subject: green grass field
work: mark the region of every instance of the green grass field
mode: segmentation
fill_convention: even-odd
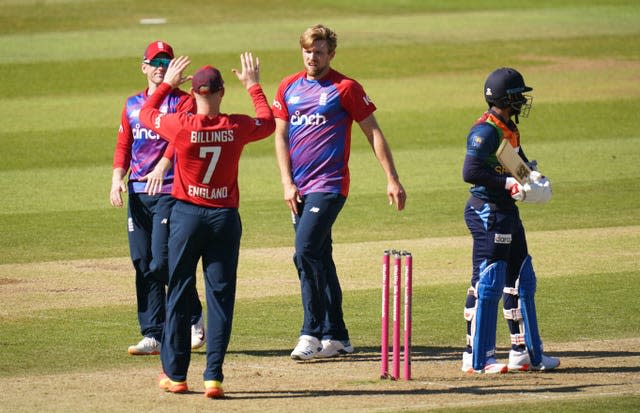
[[[374,356],[355,380],[344,385],[354,393],[308,393],[263,406],[265,410],[320,410],[318,403],[339,406],[349,398],[369,394],[358,386],[370,386],[376,396],[415,396],[420,403],[403,400],[409,410],[466,410],[465,396],[487,395],[477,404],[483,412],[498,406],[527,411],[635,411],[640,403],[640,381],[627,377],[623,391],[602,385],[603,377],[639,373],[637,361],[624,366],[571,365],[572,348],[608,340],[626,343],[610,353],[634,361],[640,354],[627,346],[640,340],[638,285],[640,281],[639,134],[637,126],[640,109],[640,3],[632,0],[545,0],[508,6],[470,1],[406,0],[326,0],[319,5],[288,0],[260,1],[193,1],[178,7],[170,1],[75,0],[0,0],[0,73],[2,114],[0,180],[5,196],[0,219],[0,411],[159,411],[180,405],[151,389],[150,400],[135,399],[136,371],[159,370],[157,358],[128,358],[125,348],[138,339],[133,276],[128,257],[124,210],[112,208],[108,200],[114,144],[124,99],[146,85],[138,65],[148,42],[162,38],[193,59],[192,70],[207,63],[219,67],[227,80],[223,111],[251,113],[250,101],[231,72],[245,49],[260,57],[262,85],[270,99],[283,76],[302,69],[297,40],[303,29],[320,21],[336,30],[340,39],[333,66],[361,82],[378,107],[376,115],[389,141],[408,198],[407,209],[399,214],[386,204],[384,176],[360,130],[354,127],[351,161],[352,193],[334,229],[335,254],[345,291],[345,313],[354,344],[366,354],[374,354],[379,343],[379,258],[384,247],[411,249],[415,254],[414,335],[417,356],[416,369],[462,350],[465,341],[462,308],[470,270],[470,240],[461,214],[468,192],[461,178],[466,132],[485,107],[481,90],[487,74],[500,65],[518,68],[535,91],[532,115],[520,122],[524,148],[553,183],[554,197],[546,206],[520,206],[539,280],[538,307],[543,339],[570,367],[532,381],[545,390],[541,404],[523,404],[502,388],[520,380],[476,381],[448,372],[453,386],[479,385],[483,391],[458,392],[458,403],[428,402],[429,386],[438,378],[417,376],[405,393],[378,387]],[[301,323],[299,295],[290,257],[293,236],[277,170],[272,138],[246,147],[240,170],[241,212],[244,227],[238,301],[230,352],[232,363],[253,363],[256,357],[287,359]],[[94,394],[78,405],[78,392],[27,392],[43,380],[92,380],[112,371],[124,371],[124,383],[109,403]],[[550,380],[572,380],[574,373],[590,385],[588,392],[543,386]],[[165,25],[140,25],[140,18],[167,17]],[[204,410],[201,398],[182,407],[190,412]],[[378,411],[400,409],[381,398],[375,405]],[[500,322],[499,345],[506,347],[508,335]],[[346,410],[372,410],[363,405],[347,404]],[[459,363],[451,358],[446,371],[456,370]],[[229,407],[233,410],[252,410],[242,404]]]

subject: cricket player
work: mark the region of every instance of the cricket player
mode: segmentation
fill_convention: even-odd
[[[531,107],[531,97],[525,93],[532,91],[519,72],[511,68],[500,68],[489,74],[484,86],[484,96],[489,108],[473,125],[467,137],[467,147],[463,170],[463,180],[472,185],[464,216],[473,241],[471,286],[468,290],[464,314],[467,322],[467,346],[463,356],[462,371],[493,374],[510,371],[549,370],[556,368],[561,361],[544,354],[538,330],[534,297],[536,286],[536,279],[516,201],[543,203],[549,200],[551,194],[549,181],[537,171],[532,172],[528,182],[523,187],[497,161],[496,152],[502,140],[507,140],[519,153],[523,160],[533,166],[535,161],[529,162],[520,146],[520,134],[516,125],[520,117],[527,117]],[[503,297],[503,313],[510,331],[511,343],[508,364],[499,363],[495,357],[496,325],[499,299]]]
[[[307,29],[300,37],[300,42],[304,70],[287,77],[280,84],[273,105],[276,127],[275,142],[285,201],[291,212],[295,234],[295,250],[294,261],[300,281],[303,311],[303,323],[297,344],[291,354],[293,360],[306,360],[318,357],[330,357],[354,352],[343,317],[341,288],[332,255],[332,227],[347,198],[350,182],[348,163],[350,154],[351,128],[355,120],[364,133],[385,173],[389,203],[401,210],[405,207],[406,194],[400,182],[389,147],[373,113],[377,109],[359,83],[332,69],[330,65],[337,47],[337,36],[332,30],[321,24]]]
[[[169,216],[175,201],[170,195],[173,183],[173,149],[153,131],[143,126],[139,119],[139,110],[163,80],[168,63],[174,57],[172,47],[164,41],[154,41],[149,44],[144,53],[141,70],[147,79],[147,89],[127,98],[122,113],[114,156],[110,201],[113,206],[121,208],[123,204],[121,193],[128,191],[128,219],[127,223],[130,254],[136,273],[136,289],[138,316],[142,338],[138,343],[127,348],[130,355],[156,355],[160,353],[161,338],[165,319],[166,287],[168,280],[167,246],[169,230]],[[175,89],[162,101],[161,110],[166,113],[193,110],[194,104],[190,94]],[[199,348],[205,343],[205,333],[200,301],[196,292],[192,298],[194,302],[194,313],[191,318],[192,324],[192,348]],[[130,170],[127,185],[123,180]]]
[[[268,137],[275,129],[273,115],[259,82],[259,62],[248,52],[241,56],[242,72],[233,70],[251,97],[256,113],[255,117],[237,114],[228,115],[220,112],[220,105],[225,92],[223,79],[218,69],[208,66],[200,68],[192,77],[192,90],[197,106],[197,114],[185,113],[169,114],[161,110],[163,100],[176,88],[188,79],[181,75],[191,60],[183,56],[171,61],[163,82],[142,108],[140,115],[142,123],[174,145],[176,156],[176,170],[172,196],[177,199],[171,215],[171,227],[169,239],[169,280],[167,304],[167,318],[161,355],[163,371],[159,379],[159,386],[170,392],[181,393],[188,391],[187,374],[190,362],[189,339],[189,316],[193,311],[192,296],[195,290],[197,263],[202,259],[206,290],[207,316],[207,360],[203,378],[206,398],[223,398],[223,364],[231,332],[235,298],[238,258],[242,228],[238,210],[239,204],[238,171],[240,157],[245,144]]]

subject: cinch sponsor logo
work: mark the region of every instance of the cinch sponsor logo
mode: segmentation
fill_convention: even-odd
[[[327,122],[327,118],[320,114],[313,114],[309,115],[303,114],[302,116],[298,110],[290,117],[290,123],[297,126],[300,125],[315,126],[319,126],[324,124]]]
[[[141,126],[140,124],[136,124],[134,129],[133,127],[132,131],[133,137],[136,140],[143,139],[156,140],[160,139],[160,136],[152,130],[150,130]]]

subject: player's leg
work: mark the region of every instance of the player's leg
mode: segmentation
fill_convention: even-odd
[[[154,197],[150,197],[148,202],[152,216],[152,226],[151,243],[152,257],[150,269],[158,280],[164,285],[168,284],[168,241],[169,235],[171,210],[176,202],[174,198],[167,194],[163,194]],[[202,315],[202,306],[196,289],[193,294],[194,306],[194,313],[191,317],[191,346],[193,350],[199,348],[205,343],[205,330]],[[154,300],[158,300],[162,299],[162,306],[157,306],[164,320],[166,295],[165,288],[160,289],[156,287],[162,293],[154,295]]]
[[[326,240],[330,235],[331,227],[339,211],[327,197],[332,194],[316,193],[304,195],[300,211],[294,226],[296,232],[295,251],[294,259],[300,281],[303,310],[303,322],[298,343],[290,356],[296,360],[305,360],[313,357],[322,349],[320,341],[323,335],[324,322],[326,313],[326,299],[324,295],[327,281],[324,259]]]
[[[467,348],[463,356],[463,371],[469,372],[500,373],[506,372],[506,365],[499,363],[495,360],[495,340],[498,303],[503,290],[506,270],[506,263],[505,259],[508,255],[508,246],[506,242],[509,238],[512,218],[494,206],[472,198],[465,208],[465,220],[473,239],[473,271],[471,286],[468,290],[465,305],[465,319],[467,323]]]
[[[170,217],[173,206],[176,200],[167,194],[163,194],[151,197],[147,196],[150,200],[150,208],[152,216],[152,233],[151,238],[152,260],[149,267],[157,279],[167,284],[168,282],[168,243],[170,223]]]
[[[150,211],[145,201],[145,195],[133,192],[130,186],[129,194],[127,228],[130,253],[133,265],[136,272],[136,282],[137,314],[141,332],[143,339],[138,343],[129,347],[128,352],[133,355],[147,355],[159,353],[165,314],[164,309],[164,285],[155,278],[150,266],[152,258],[151,239],[152,220]]]
[[[520,270],[524,259],[528,256],[528,251],[523,229],[520,220],[518,219],[513,231],[512,244],[508,263],[507,278],[505,285],[503,297],[503,314],[508,326],[510,333],[511,349],[510,353],[509,366],[510,370],[514,370],[514,356],[520,354],[527,354],[526,349],[524,329],[519,301],[519,294],[518,290]],[[527,356],[526,364],[521,362],[518,369],[527,370],[530,363]],[[523,362],[522,357],[518,361]]]
[[[528,253],[524,228],[518,218],[514,229],[513,248],[513,259],[510,265],[515,270],[515,274],[505,287],[505,304],[504,315],[508,321],[511,334],[512,348],[510,352],[508,367],[510,371],[545,370],[551,370],[560,364],[558,359],[544,355],[542,342],[539,333],[536,308],[535,304],[536,278],[531,259]]]
[[[197,266],[204,243],[206,230],[203,230],[199,213],[201,209],[194,205],[177,201],[171,213],[171,223],[169,241],[169,281],[167,291],[167,308],[161,353],[161,358],[164,372],[172,381],[185,381],[190,361],[191,349],[191,324],[190,319],[193,312],[193,293],[196,283],[195,279]]]
[[[322,349],[317,355],[317,357],[333,357],[342,354],[346,354],[353,353],[355,350],[350,341],[349,333],[345,325],[342,304],[342,292],[334,261],[332,257],[332,241],[329,235],[328,243],[328,247],[325,253],[325,267],[327,278],[327,282],[325,288],[325,316],[323,330],[322,345]]]
[[[325,303],[325,314],[323,322],[322,349],[317,356],[320,357],[332,357],[341,354],[353,353],[354,349],[350,342],[348,330],[345,325],[342,304],[342,291],[332,253],[333,251],[331,229],[325,239],[322,247],[323,253],[323,268],[325,275],[326,282],[324,291]],[[331,228],[342,208],[345,202],[345,198],[337,194],[323,194],[328,212],[326,218],[327,220],[326,225]]]
[[[207,240],[202,258],[206,289],[207,315],[207,328],[209,332],[207,343],[207,361],[203,376],[208,397],[222,397],[221,384],[224,378],[223,371],[223,365],[231,333],[234,311],[239,250],[242,231],[240,217],[236,209],[218,209],[207,212]]]

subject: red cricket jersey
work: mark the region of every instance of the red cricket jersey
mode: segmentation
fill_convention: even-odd
[[[163,82],[143,106],[140,112],[140,120],[145,125],[173,144],[176,155],[174,183],[172,193],[174,198],[205,207],[220,208],[239,208],[238,173],[239,161],[244,145],[267,137],[275,131],[275,121],[269,105],[260,85],[255,85],[248,90],[256,111],[256,118],[239,114],[221,114],[212,118],[207,116],[187,113],[164,114],[157,109],[165,97],[172,89],[169,84]]]

